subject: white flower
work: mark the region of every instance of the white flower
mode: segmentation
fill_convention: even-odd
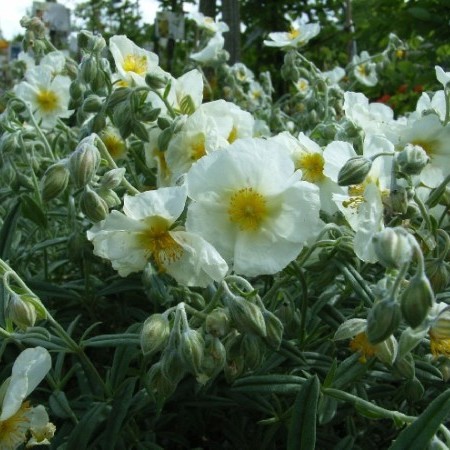
[[[432,95],[431,99],[429,94],[425,92],[422,93],[417,103],[415,113],[411,113],[410,118],[415,117],[421,117],[425,111],[434,111],[439,117],[441,121],[445,121],[446,109],[446,101],[445,94],[443,90],[439,90],[431,94]]]
[[[187,230],[198,233],[214,245],[225,259],[232,264],[235,272],[243,275],[252,276],[277,273],[298,256],[305,243],[319,231],[322,224],[319,218],[320,206],[318,188],[310,183],[300,181],[301,172],[296,172],[292,160],[275,143],[260,139],[251,138],[238,140],[226,148],[210,154],[195,163],[187,175],[188,192],[192,201],[188,209],[186,225]]]
[[[254,80],[254,75],[252,71],[244,64],[239,62],[234,64],[234,65],[230,67],[231,72],[235,75],[236,79],[242,84],[249,83]]]
[[[143,270],[150,259],[160,271],[166,272],[182,285],[205,287],[213,281],[219,281],[224,277],[228,269],[227,265],[214,248],[202,238],[181,228],[174,228],[175,222],[183,212],[186,200],[186,187],[178,186],[149,191],[132,196],[125,195],[123,213],[113,210],[105,220],[93,226],[87,233],[88,239],[92,241],[96,255],[110,260],[120,276],[126,276],[131,273]]]
[[[318,23],[304,24],[300,18],[293,20],[287,17],[290,22],[290,30],[287,32],[273,32],[268,34],[269,40],[265,40],[264,44],[269,47],[292,48],[297,48],[303,46],[310,40],[319,34],[320,30],[320,26]]]
[[[435,188],[444,180],[447,175],[450,175],[450,166],[449,162],[450,154],[450,148],[449,144],[450,138],[450,125],[443,126],[438,116],[433,114],[427,115],[410,121],[399,134],[397,138],[397,144],[402,147],[408,144],[418,145],[423,148],[430,160],[420,174],[420,181],[427,186],[431,188]]]
[[[355,55],[352,60],[352,64],[354,67],[354,74],[357,80],[366,86],[375,86],[378,81],[376,70],[376,64],[371,61],[370,56],[367,51],[363,51],[359,56]]]
[[[219,21],[219,22],[215,21],[213,18],[206,16],[202,13],[192,11],[188,16],[188,18],[194,20],[197,26],[206,30],[212,33],[221,33],[229,31],[228,25],[224,22]]]
[[[299,78],[294,84],[295,87],[300,95],[304,97],[308,96],[311,92],[311,89],[310,84],[308,80],[304,78]]]
[[[190,55],[190,58],[195,61],[206,64],[218,61],[219,57],[222,52],[225,42],[224,38],[221,33],[216,33],[208,42],[206,46],[201,50],[197,52]]]
[[[34,438],[33,427],[36,433],[41,432],[41,426],[51,428],[48,422],[48,417],[45,412],[45,417],[42,416],[43,407],[38,407],[32,408],[25,400],[28,395],[35,389],[45,376],[51,367],[51,358],[47,350],[41,347],[25,349],[17,358],[13,365],[11,377],[7,379],[0,389],[0,397],[2,404],[0,419],[0,448],[3,450],[14,450],[21,444],[27,441],[27,434],[30,430]],[[41,440],[40,444],[49,443]],[[53,436],[49,432],[47,438]]]
[[[157,55],[138,46],[124,35],[110,37],[109,46],[110,50],[120,77],[125,83],[134,83],[139,86],[145,86],[145,76],[150,73],[166,77],[166,73],[158,66],[159,59]]]
[[[321,75],[326,81],[329,85],[337,85],[344,77],[346,73],[344,69],[338,66],[331,70],[327,71],[321,73]]]
[[[23,81],[15,87],[15,95],[30,104],[36,119],[42,121],[41,125],[45,128],[50,128],[56,125],[57,118],[66,118],[71,116],[72,111],[68,109],[70,98],[69,90],[71,82],[69,77],[61,75],[54,76],[52,67],[47,65],[40,65],[33,68],[27,72],[26,81]]]
[[[444,70],[439,66],[435,66],[436,77],[439,82],[443,85],[444,89],[446,88],[447,84],[449,84],[450,82],[450,72],[444,72]]]

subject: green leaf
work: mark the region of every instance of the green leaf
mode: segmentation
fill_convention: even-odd
[[[13,236],[15,231],[16,224],[20,214],[20,202],[17,202],[10,210],[6,216],[0,231],[0,258],[6,260],[9,258]]]
[[[42,229],[46,228],[48,223],[47,218],[44,212],[41,207],[31,196],[25,194],[21,196],[21,208],[23,216],[28,219],[32,221],[36,224]]]
[[[293,413],[288,432],[287,450],[314,450],[316,439],[316,418],[317,406],[320,390],[320,383],[318,378],[315,376],[308,379],[303,385],[294,402]]]
[[[405,449],[412,450],[422,450],[426,448],[437,431],[442,422],[446,419],[450,411],[450,388],[441,394],[431,402],[421,415],[410,425],[401,432],[389,450],[401,450]]]

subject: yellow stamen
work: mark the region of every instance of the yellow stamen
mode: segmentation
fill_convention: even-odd
[[[237,130],[235,126],[234,125],[227,139],[230,144],[234,142],[237,138]]]
[[[237,224],[240,229],[246,231],[255,231],[260,227],[266,217],[267,217],[268,211],[265,198],[260,194],[251,188],[243,188],[236,192],[231,196],[228,211],[230,221]]]
[[[55,110],[58,105],[58,98],[54,91],[47,90],[42,90],[37,93],[36,100],[41,110],[45,112],[51,112]]]
[[[107,129],[101,134],[101,138],[107,149],[112,158],[115,160],[119,159],[125,155],[126,151],[126,146],[124,141],[119,134],[114,131],[115,130]]]
[[[131,54],[124,57],[123,68],[126,72],[133,72],[139,75],[145,74],[147,70],[147,57],[144,55],[140,56]]]
[[[359,74],[364,77],[366,77],[368,75],[366,65],[362,64],[360,65],[358,65],[356,69]]]
[[[349,344],[350,349],[354,352],[360,352],[361,355],[359,359],[360,363],[366,363],[368,358],[373,357],[376,353],[376,349],[369,341],[366,332],[361,332],[352,339]]]
[[[191,152],[191,159],[195,161],[206,155],[205,142],[205,137],[203,133],[199,133],[195,136],[194,136],[190,144]]]
[[[8,419],[4,421],[0,421],[0,448],[2,449],[17,448],[18,446],[26,441],[26,433],[29,428],[30,422],[28,415],[31,409],[28,402],[24,402],[16,413]]]
[[[183,253],[182,247],[174,240],[169,231],[169,222],[164,218],[158,216],[147,219],[148,228],[140,233],[138,236],[138,243],[148,254],[155,262],[160,271],[165,271],[166,265],[174,262],[180,259]]]
[[[290,31],[288,32],[288,36],[290,40],[292,40],[296,38],[300,35],[300,30],[291,27]]]
[[[430,348],[431,352],[434,357],[443,356],[450,358],[450,338],[439,338],[432,333],[431,329],[429,333],[430,339]]]
[[[324,166],[324,160],[323,156],[319,153],[305,153],[300,156],[297,164],[298,168],[302,170],[302,176],[303,180],[313,183],[323,180],[324,176],[323,172]]]

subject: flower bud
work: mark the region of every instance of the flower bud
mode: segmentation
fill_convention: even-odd
[[[177,348],[170,346],[169,342],[169,346],[163,351],[161,360],[162,366],[162,372],[165,377],[173,383],[177,384],[183,378],[186,373],[186,367],[184,362],[181,358],[180,354]]]
[[[168,342],[170,331],[170,326],[168,318],[164,315],[160,314],[153,314],[144,322],[140,337],[141,348],[144,355],[151,355],[164,349]]]
[[[444,291],[448,284],[450,280],[450,275],[449,270],[448,263],[439,258],[435,259],[429,260],[425,262],[425,270],[433,290],[436,294]]]
[[[278,350],[281,344],[284,328],[284,327],[280,319],[274,314],[267,310],[266,309],[263,313],[266,329],[267,334],[265,338],[265,342],[271,347]]]
[[[96,135],[90,135],[82,140],[78,145],[76,149],[69,158],[69,169],[73,180],[77,188],[85,187],[89,183],[91,182],[100,164],[101,157],[97,148],[94,144]]]
[[[150,73],[145,76],[145,81],[148,86],[152,89],[156,89],[155,90],[164,88],[167,85],[168,81],[164,76],[158,75],[154,73]]]
[[[123,102],[127,99],[131,92],[132,92],[130,88],[124,87],[120,87],[116,89],[115,89],[109,97],[108,100],[108,109],[112,109],[118,104]]]
[[[387,268],[399,268],[410,261],[413,253],[413,247],[411,243],[411,236],[403,228],[397,227],[395,228],[387,228],[375,234],[372,239],[374,249],[380,263],[382,264]]]
[[[228,332],[230,328],[230,318],[226,309],[221,308],[217,308],[207,315],[205,322],[205,327],[207,332],[216,337],[221,337],[225,336]]]
[[[242,339],[241,344],[240,352],[243,357],[245,363],[245,367],[251,370],[258,368],[261,364],[263,359],[264,351],[264,346],[261,338],[253,334],[245,334]]]
[[[111,189],[107,189],[101,188],[97,190],[98,195],[105,201],[108,207],[108,208],[112,208],[121,204],[121,201],[119,197],[115,192],[115,191]]]
[[[204,382],[214,377],[224,368],[226,360],[226,350],[219,338],[211,336],[207,336],[205,340],[205,345],[203,358],[201,367],[201,371],[203,376],[204,377],[200,376],[200,381],[205,378]]]
[[[151,391],[155,394],[165,399],[169,397],[174,392],[178,382],[174,382],[167,378],[164,374],[162,368],[162,362],[157,363],[152,365],[147,375],[147,382],[150,387]]]
[[[80,75],[82,80],[86,83],[91,83],[95,81],[98,73],[98,68],[97,59],[92,56],[84,56],[81,62],[80,67]]]
[[[428,312],[434,301],[434,295],[432,289],[428,280],[424,274],[420,274],[413,277],[403,292],[401,298],[401,309],[403,317],[407,323],[411,328],[415,328],[419,326],[427,316]]]
[[[226,301],[232,321],[239,331],[245,333],[252,333],[264,337],[267,335],[266,327],[263,315],[260,309],[256,304],[252,303],[244,298],[233,295],[226,295]]]
[[[402,187],[397,187],[391,190],[389,196],[391,204],[393,211],[398,212],[402,214],[406,214],[408,207],[408,193],[406,189]]]
[[[192,329],[187,330],[182,332],[179,345],[179,353],[182,360],[185,365],[185,368],[194,375],[198,375],[201,371],[201,366],[204,350],[204,340],[200,332]]]
[[[91,94],[85,99],[83,103],[82,108],[84,112],[99,112],[102,107],[103,103],[102,98],[97,95]]]
[[[81,104],[82,99],[86,90],[86,85],[82,82],[78,80],[74,80],[70,85],[69,91],[70,93],[71,99],[75,102]]]
[[[104,174],[102,178],[100,183],[102,188],[107,189],[114,189],[118,187],[121,183],[124,177],[125,172],[125,168],[116,168],[118,169],[114,169],[110,170]]]
[[[37,312],[35,306],[30,302],[24,301],[20,295],[12,293],[9,298],[5,313],[6,317],[10,319],[15,325],[24,330],[29,327],[33,327],[37,319]]]
[[[93,222],[97,222],[103,220],[107,215],[109,211],[108,204],[93,190],[87,185],[81,197],[80,204],[81,209],[84,214]]]
[[[399,326],[401,317],[399,304],[393,299],[387,298],[375,304],[368,315],[367,328],[367,335],[371,344],[378,344],[385,340],[395,332]]]
[[[47,169],[43,177],[42,184],[42,197],[44,201],[48,201],[56,197],[66,189],[69,180],[70,174],[66,167],[66,163],[60,162],[55,164],[54,164]]]
[[[372,166],[372,162],[368,159],[360,156],[357,156],[350,158],[340,170],[338,176],[338,184],[341,186],[346,186],[358,184],[362,183],[364,181]]]
[[[412,175],[418,175],[422,170],[429,162],[429,158],[426,152],[421,146],[412,144],[407,144],[403,150],[397,154],[396,161],[400,170],[405,174]]]

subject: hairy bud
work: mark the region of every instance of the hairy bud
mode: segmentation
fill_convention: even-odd
[[[338,177],[338,184],[341,186],[346,186],[358,184],[362,183],[364,181],[372,166],[372,162],[368,159],[360,156],[356,156],[349,159],[339,172]]]
[[[151,355],[164,349],[168,342],[170,331],[170,326],[168,318],[161,314],[153,314],[144,322],[140,337],[141,348],[144,355]]]

